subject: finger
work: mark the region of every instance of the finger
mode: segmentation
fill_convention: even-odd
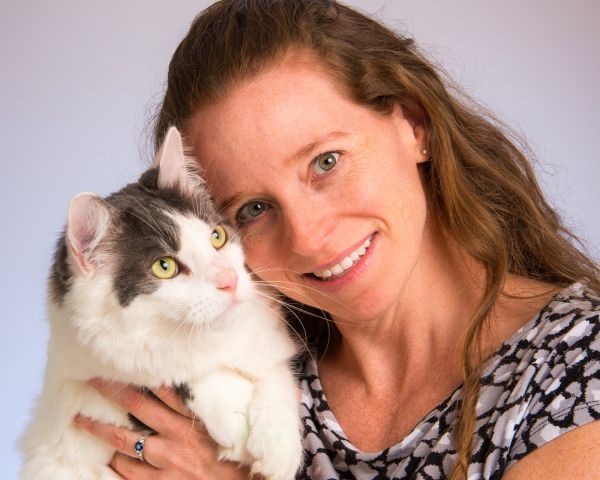
[[[110,463],[111,468],[122,477],[125,479],[139,479],[141,478],[149,480],[158,478],[158,470],[146,462],[141,462],[121,453],[116,453],[113,457]]]
[[[170,387],[166,387],[162,386],[162,387],[151,390],[160,400],[172,409],[182,415],[190,419],[194,418],[193,412],[190,411],[186,406],[182,400],[182,398],[191,398],[191,394],[189,392],[182,389],[177,389]]]
[[[142,435],[138,432],[134,432],[126,428],[100,422],[85,416],[77,415],[75,419],[76,424],[88,431],[92,435],[108,444],[121,453],[139,461],[135,446]],[[157,435],[152,436],[147,436],[143,448],[143,454],[145,461],[149,464],[159,468],[163,467],[168,463],[166,459],[162,458],[160,453],[165,451],[163,439]]]
[[[189,428],[189,420],[167,406],[160,401],[160,400],[144,394],[142,390],[133,386],[116,382],[110,382],[97,379],[93,379],[87,382],[106,397],[120,405],[129,412],[146,425],[155,431],[165,434],[172,437],[185,428]]]

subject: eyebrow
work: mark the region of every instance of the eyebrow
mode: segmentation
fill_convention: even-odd
[[[311,155],[321,145],[331,141],[349,135],[345,132],[336,130],[336,131],[329,132],[321,135],[313,141],[301,147],[293,154],[286,159],[285,163],[291,163],[298,159]],[[226,198],[218,207],[220,211],[226,212],[231,206],[237,203],[244,194],[242,191]]]
[[[336,139],[347,135],[347,133],[340,131],[332,131],[324,134],[320,136],[315,140],[301,147],[296,153],[289,157],[290,161],[307,156],[314,152],[321,145]]]

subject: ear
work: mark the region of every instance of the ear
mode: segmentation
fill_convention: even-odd
[[[158,188],[171,188],[177,186],[185,193],[192,194],[200,187],[204,184],[203,180],[196,174],[197,166],[191,157],[186,156],[182,138],[177,128],[171,127],[168,131],[152,166],[159,169],[158,184]]]
[[[68,218],[66,230],[66,241],[68,248],[80,269],[84,272],[90,272],[94,270],[95,266],[93,262],[93,253],[100,242],[107,234],[110,223],[110,213],[108,205],[99,197],[91,193],[80,193],[71,200],[68,211]]]
[[[401,105],[396,103],[394,114],[398,114],[409,123],[412,129],[412,133],[416,141],[417,157],[417,163],[424,163],[430,160],[430,154],[427,142],[427,134],[425,126],[425,114],[422,108],[414,102],[406,102]]]

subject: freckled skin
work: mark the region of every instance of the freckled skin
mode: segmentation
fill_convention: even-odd
[[[352,102],[316,64],[300,60],[284,62],[241,84],[219,103],[198,112],[188,132],[196,157],[200,159],[205,178],[218,206],[225,206],[229,221],[235,221],[236,212],[249,201],[262,200],[270,207],[242,229],[248,266],[263,279],[281,287],[284,293],[304,303],[320,307],[339,319],[364,321],[385,315],[399,299],[399,294],[415,275],[423,253],[430,250],[423,245],[427,226],[425,197],[418,166],[426,159],[421,153],[424,143],[424,128],[407,119],[399,107],[391,115],[383,115]],[[342,252],[376,233],[376,245],[368,266],[359,277],[335,292],[322,288],[303,275],[339,261]],[[325,172],[317,168],[315,158],[326,152],[339,152],[339,158],[333,168]],[[233,205],[225,205],[232,196],[236,199]]]

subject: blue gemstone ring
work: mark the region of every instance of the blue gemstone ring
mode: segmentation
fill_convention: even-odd
[[[144,449],[147,436],[146,434],[142,434],[138,439],[134,446],[135,452],[137,456],[140,461],[145,461],[144,454]]]

